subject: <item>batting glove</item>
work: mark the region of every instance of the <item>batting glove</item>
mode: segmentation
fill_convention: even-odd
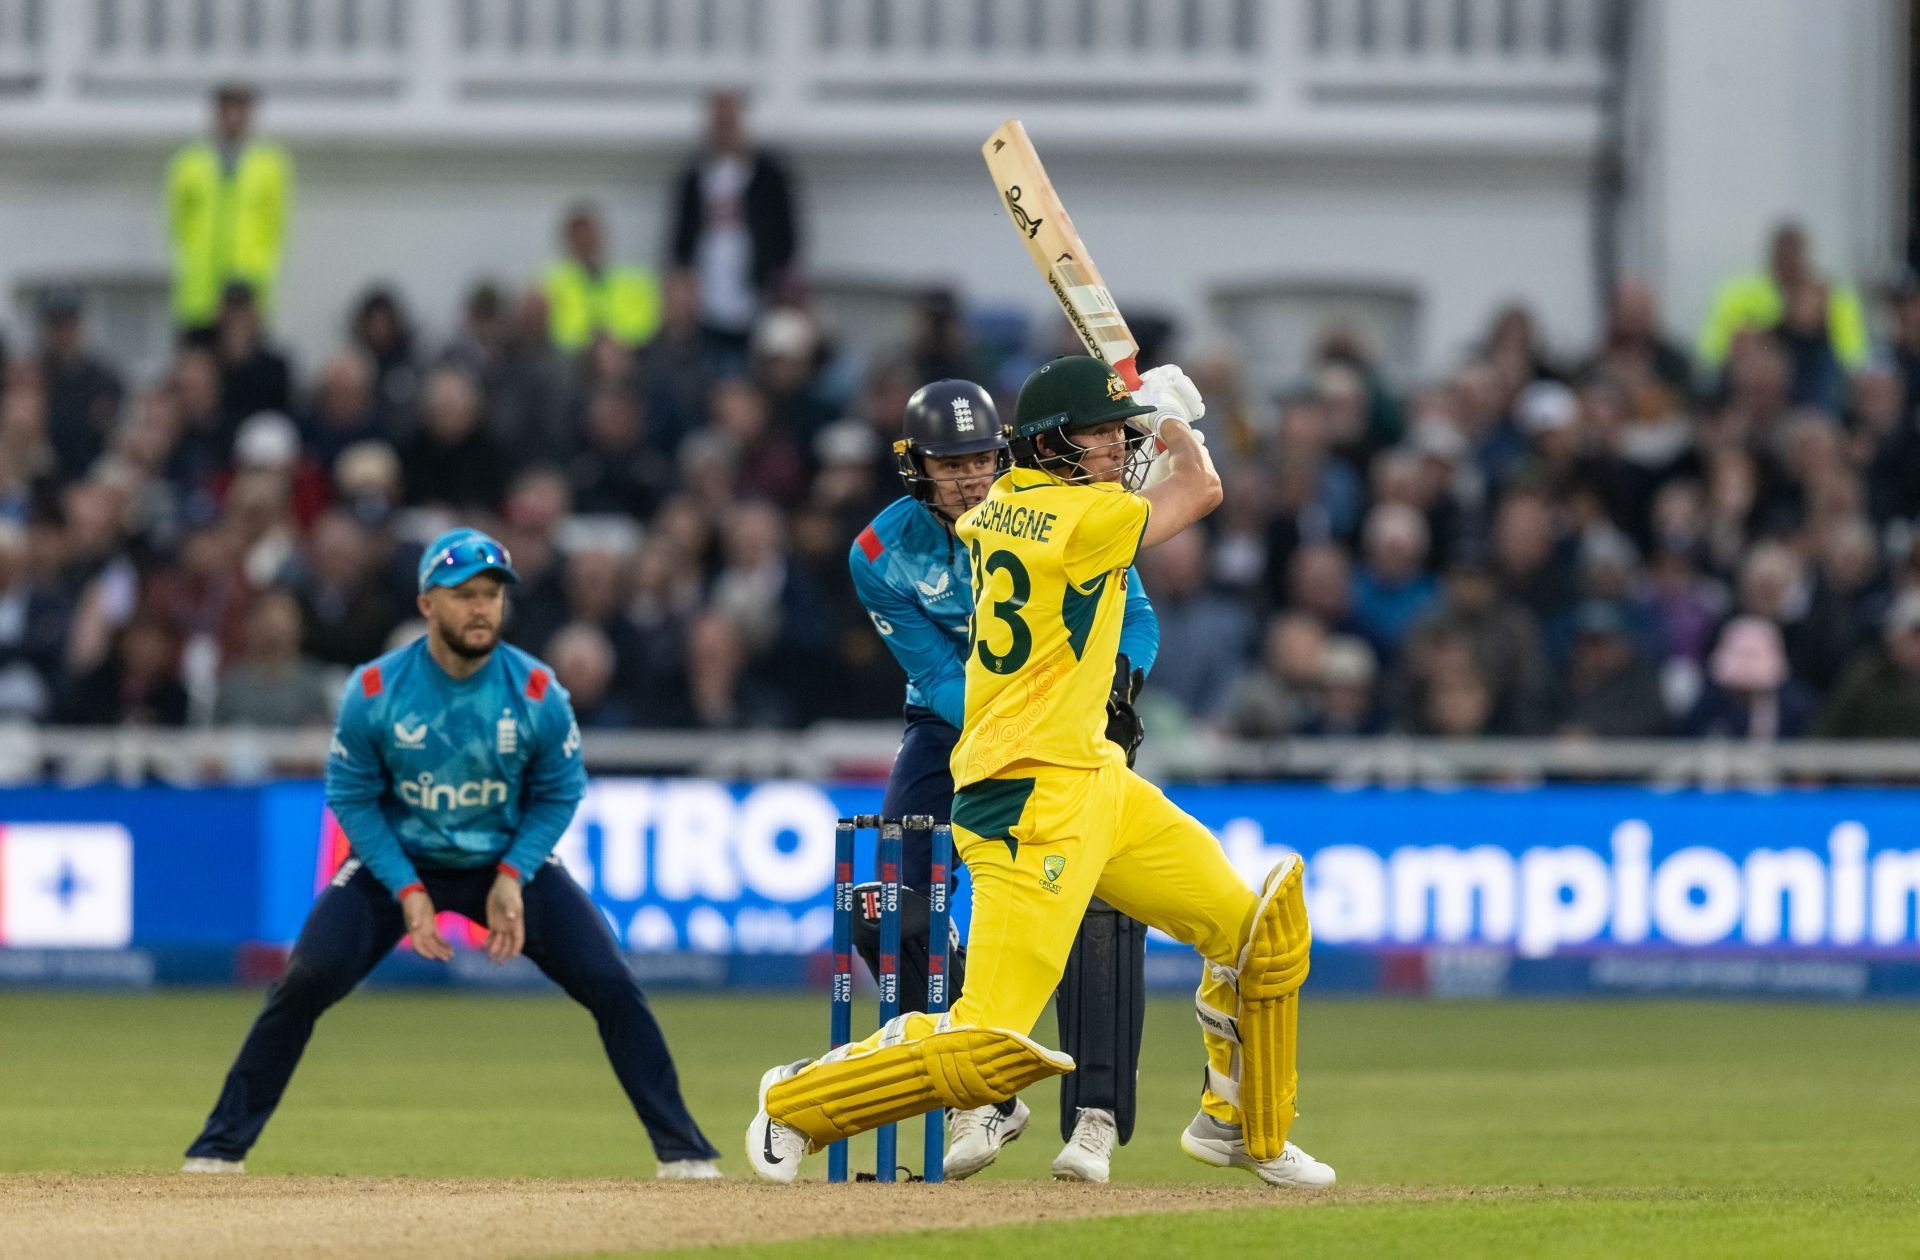
[[[1178,365],[1163,365],[1141,374],[1142,388],[1133,395],[1137,403],[1155,408],[1155,413],[1146,420],[1157,438],[1162,420],[1169,415],[1193,426],[1205,415],[1205,406],[1197,387]]]

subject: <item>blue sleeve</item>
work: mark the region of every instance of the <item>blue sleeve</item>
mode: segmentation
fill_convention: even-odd
[[[878,632],[930,708],[944,721],[957,727],[963,725],[965,702],[965,656],[926,614],[919,604],[895,590],[856,547],[849,562],[855,590]]]
[[[555,684],[542,703],[543,730],[527,769],[523,787],[521,823],[500,863],[514,868],[523,886],[536,875],[568,827],[584,795],[587,779],[582,755],[580,731],[567,694]]]
[[[348,682],[339,711],[327,765],[325,791],[327,801],[356,855],[395,896],[420,879],[379,805],[388,787],[387,777],[368,726],[368,700],[361,686],[361,672],[357,670]]]
[[[1123,623],[1119,640],[1119,651],[1125,654],[1134,668],[1150,674],[1157,657],[1160,636],[1157,618],[1136,568],[1128,570],[1128,590],[1123,613]]]

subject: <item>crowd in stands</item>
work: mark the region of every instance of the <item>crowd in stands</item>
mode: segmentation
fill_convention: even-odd
[[[210,320],[182,317],[178,348],[160,379],[134,380],[91,349],[80,296],[51,290],[0,365],[0,719],[65,724],[324,726],[348,669],[417,633],[413,571],[422,541],[453,521],[496,529],[520,569],[507,637],[551,661],[587,728],[778,728],[897,715],[904,681],[850,588],[848,542],[900,490],[889,445],[911,390],[941,375],[981,379],[1004,401],[1065,330],[989,336],[952,293],[929,293],[899,345],[838,343],[808,298],[789,179],[774,158],[745,145],[736,103],[720,99],[709,143],[676,186],[675,228],[660,273],[614,265],[592,206],[562,214],[562,259],[540,278],[475,286],[445,337],[428,337],[403,293],[375,286],[344,316],[339,347],[316,364],[294,364],[275,344],[265,273],[221,275]],[[1785,226],[1762,271],[1728,282],[1695,346],[1671,337],[1644,282],[1619,285],[1597,345],[1549,345],[1524,305],[1506,308],[1444,377],[1399,387],[1356,334],[1330,329],[1285,397],[1252,394],[1238,353],[1197,347],[1182,361],[1203,392],[1227,501],[1206,525],[1141,557],[1160,623],[1162,648],[1143,700],[1150,729],[1169,737],[1192,725],[1258,738],[1403,732],[1443,737],[1920,737],[1920,282],[1865,296],[1821,276],[1801,233]],[[245,169],[218,150],[197,179]]]

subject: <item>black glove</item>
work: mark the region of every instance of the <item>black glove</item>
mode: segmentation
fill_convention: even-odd
[[[1144,727],[1134,707],[1134,702],[1144,682],[1144,671],[1132,668],[1128,655],[1120,653],[1117,658],[1115,675],[1107,705],[1106,738],[1123,748],[1127,766],[1133,767],[1137,751],[1144,738]]]

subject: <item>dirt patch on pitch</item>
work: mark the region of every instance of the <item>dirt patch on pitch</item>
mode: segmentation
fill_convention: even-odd
[[[1393,1187],[1342,1189],[1311,1196],[1275,1193],[1250,1181],[1199,1186],[1097,1186],[994,1182],[942,1186],[806,1185],[782,1187],[739,1181],[688,1184],[626,1181],[462,1180],[278,1176],[256,1177],[0,1175],[0,1260],[222,1259],[272,1256],[279,1260],[458,1253],[473,1260],[496,1260],[694,1247],[939,1228],[945,1230],[1031,1221],[1250,1207],[1501,1196],[1514,1192]]]

